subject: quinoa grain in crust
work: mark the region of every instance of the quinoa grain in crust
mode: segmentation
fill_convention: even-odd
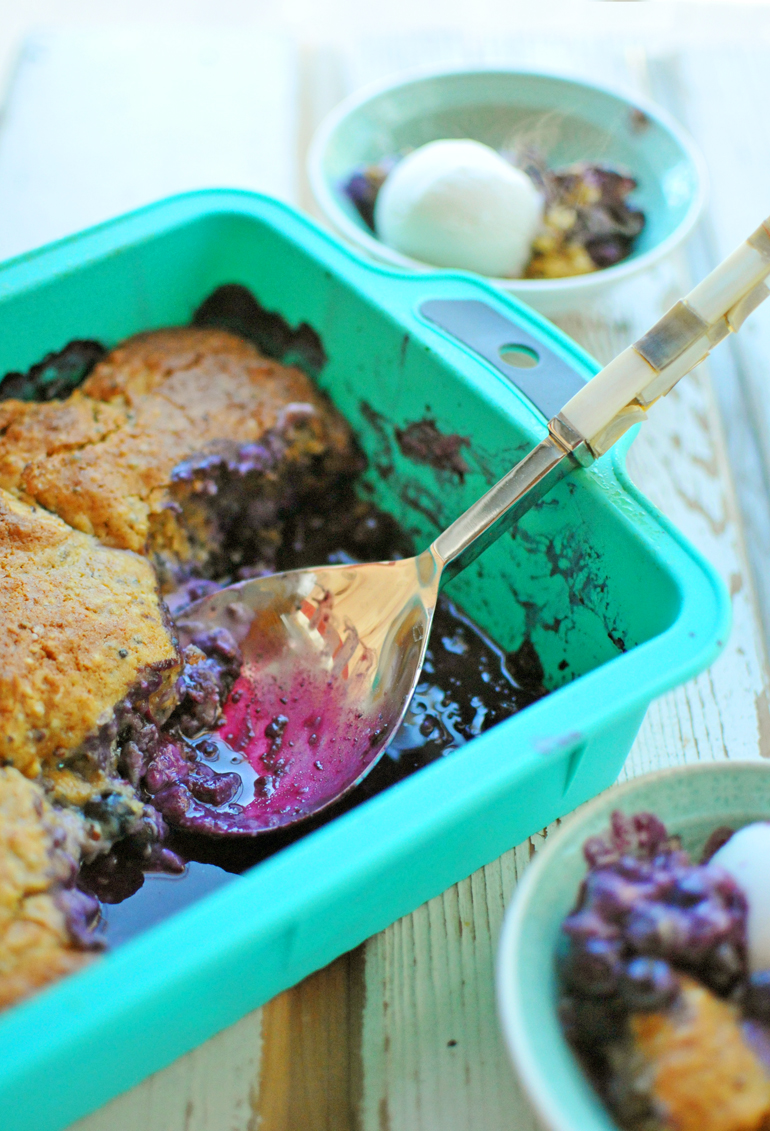
[[[152,566],[141,556],[104,547],[94,538],[71,529],[61,519],[0,491],[0,615],[3,627],[0,637],[0,730],[3,758],[31,778],[78,750],[88,737],[94,734],[145,671],[162,671],[168,686],[179,666],[178,651],[162,607]]]
[[[93,943],[79,928],[78,920],[88,914],[87,898],[71,888],[75,873],[75,860],[67,851],[67,831],[46,799],[40,786],[28,780],[12,767],[0,768],[0,1009],[26,996],[51,981],[80,968],[91,959]]]

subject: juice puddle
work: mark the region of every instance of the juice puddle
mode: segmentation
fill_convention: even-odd
[[[542,670],[533,649],[525,647],[509,657],[443,595],[439,600],[422,678],[393,742],[367,777],[348,797],[315,818],[293,828],[256,837],[221,840],[174,831],[166,844],[189,862],[184,875],[142,874],[138,864],[124,859],[121,874],[123,893],[105,882],[102,892],[93,869],[84,870],[93,879],[89,884],[102,899],[103,933],[109,945],[117,945],[218,887],[237,879],[238,874],[380,791],[452,751],[542,696]],[[105,902],[117,898],[123,894],[121,902]]]
[[[443,595],[439,597],[421,680],[395,738],[368,776],[345,798],[299,825],[252,837],[214,837],[173,829],[165,844],[188,862],[184,874],[142,873],[140,862],[119,843],[111,854],[82,869],[79,884],[99,897],[102,910],[101,933],[110,947],[119,944],[218,887],[236,880],[238,875],[303,836],[439,758],[446,755],[544,695],[542,666],[529,640],[514,654],[507,654]],[[411,542],[391,517],[350,492],[334,499],[325,515],[298,513],[288,521],[277,565],[282,571],[320,563],[390,560],[412,554]],[[211,736],[193,741],[213,769],[235,769],[242,777],[242,791],[257,787],[257,773],[247,764],[228,766],[226,761],[239,753],[216,748],[201,749]],[[249,802],[245,794],[238,801]]]

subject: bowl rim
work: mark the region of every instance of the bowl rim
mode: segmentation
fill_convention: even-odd
[[[702,776],[756,772],[770,774],[770,762],[763,759],[737,759],[675,766],[637,776],[610,788],[579,807],[564,820],[559,830],[527,869],[506,912],[498,943],[495,974],[497,1012],[506,1047],[521,1087],[545,1131],[576,1131],[576,1126],[563,1101],[548,1085],[548,1075],[532,1050],[528,1036],[516,964],[512,958],[529,916],[531,899],[551,861],[560,849],[562,840],[581,825],[588,824],[596,812],[618,803],[645,784],[695,774]],[[606,1127],[617,1127],[608,1112]],[[582,1131],[595,1131],[586,1127]]]
[[[486,75],[499,75],[551,79],[566,85],[575,85],[607,95],[641,111],[671,135],[689,162],[695,174],[695,190],[684,217],[667,237],[643,253],[607,268],[586,274],[552,279],[529,279],[481,276],[498,288],[515,291],[520,297],[568,294],[602,289],[652,267],[664,259],[689,236],[702,214],[707,197],[708,177],[705,159],[691,136],[666,109],[644,96],[610,83],[589,81],[577,74],[543,68],[470,65],[463,67],[430,66],[410,69],[396,77],[370,83],[351,93],[326,114],[313,135],[306,157],[306,170],[312,194],[324,219],[346,239],[375,259],[412,272],[436,271],[436,267],[397,252],[350,220],[339,205],[323,171],[324,157],[332,136],[346,118],[363,106],[396,89],[440,78],[450,79]]]

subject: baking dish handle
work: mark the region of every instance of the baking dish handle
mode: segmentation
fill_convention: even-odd
[[[586,379],[561,356],[548,346],[542,337],[536,337],[512,316],[508,316],[481,299],[432,298],[422,301],[418,308],[420,315],[490,363],[534,405],[547,420],[556,415],[567,402],[583,388]]]

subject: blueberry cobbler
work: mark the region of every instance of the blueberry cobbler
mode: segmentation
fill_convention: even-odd
[[[615,811],[608,835],[589,838],[583,849],[589,867],[573,912],[563,922],[559,962],[561,1019],[565,1033],[590,1078],[620,1125],[630,1131],[766,1131],[770,1126],[770,931],[768,875],[770,824],[761,821],[735,832],[727,828],[715,829],[696,863],[652,813],[641,813],[628,817]]]
[[[156,331],[131,338],[102,359],[71,397],[39,403],[11,399],[0,402],[0,555],[3,631],[0,637],[0,813],[0,1003],[7,1003],[86,961],[96,902],[73,885],[80,866],[107,852],[116,841],[128,841],[148,867],[182,868],[163,843],[167,828],[155,797],[171,786],[213,803],[231,782],[204,767],[187,767],[174,740],[214,724],[240,664],[235,644],[222,629],[180,649],[169,613],[212,587],[211,577],[275,570],[285,515],[359,468],[360,460],[345,422],[301,370],[263,357],[253,344],[224,330],[194,327]]]
[[[96,343],[78,342],[0,384],[0,986],[0,1008],[89,961],[105,943],[101,909],[131,896],[153,872],[183,874],[187,860],[207,861],[216,814],[243,785],[237,774],[217,771],[197,754],[201,736],[216,728],[242,662],[235,642],[224,628],[179,643],[173,619],[194,600],[232,581],[325,561],[380,560],[411,553],[409,541],[391,518],[354,494],[353,481],[365,464],[347,424],[302,369],[264,355],[251,339],[229,330],[229,310],[254,320],[269,353],[302,355],[310,369],[322,362],[308,326],[291,335],[282,320],[269,322],[244,288],[224,287],[207,301],[218,318],[219,293],[227,292],[220,323],[137,334],[108,353]],[[531,649],[507,658],[442,597],[422,683],[384,767],[367,779],[359,799],[452,749],[543,694],[541,668]],[[214,871],[241,872],[261,856],[224,845]]]

